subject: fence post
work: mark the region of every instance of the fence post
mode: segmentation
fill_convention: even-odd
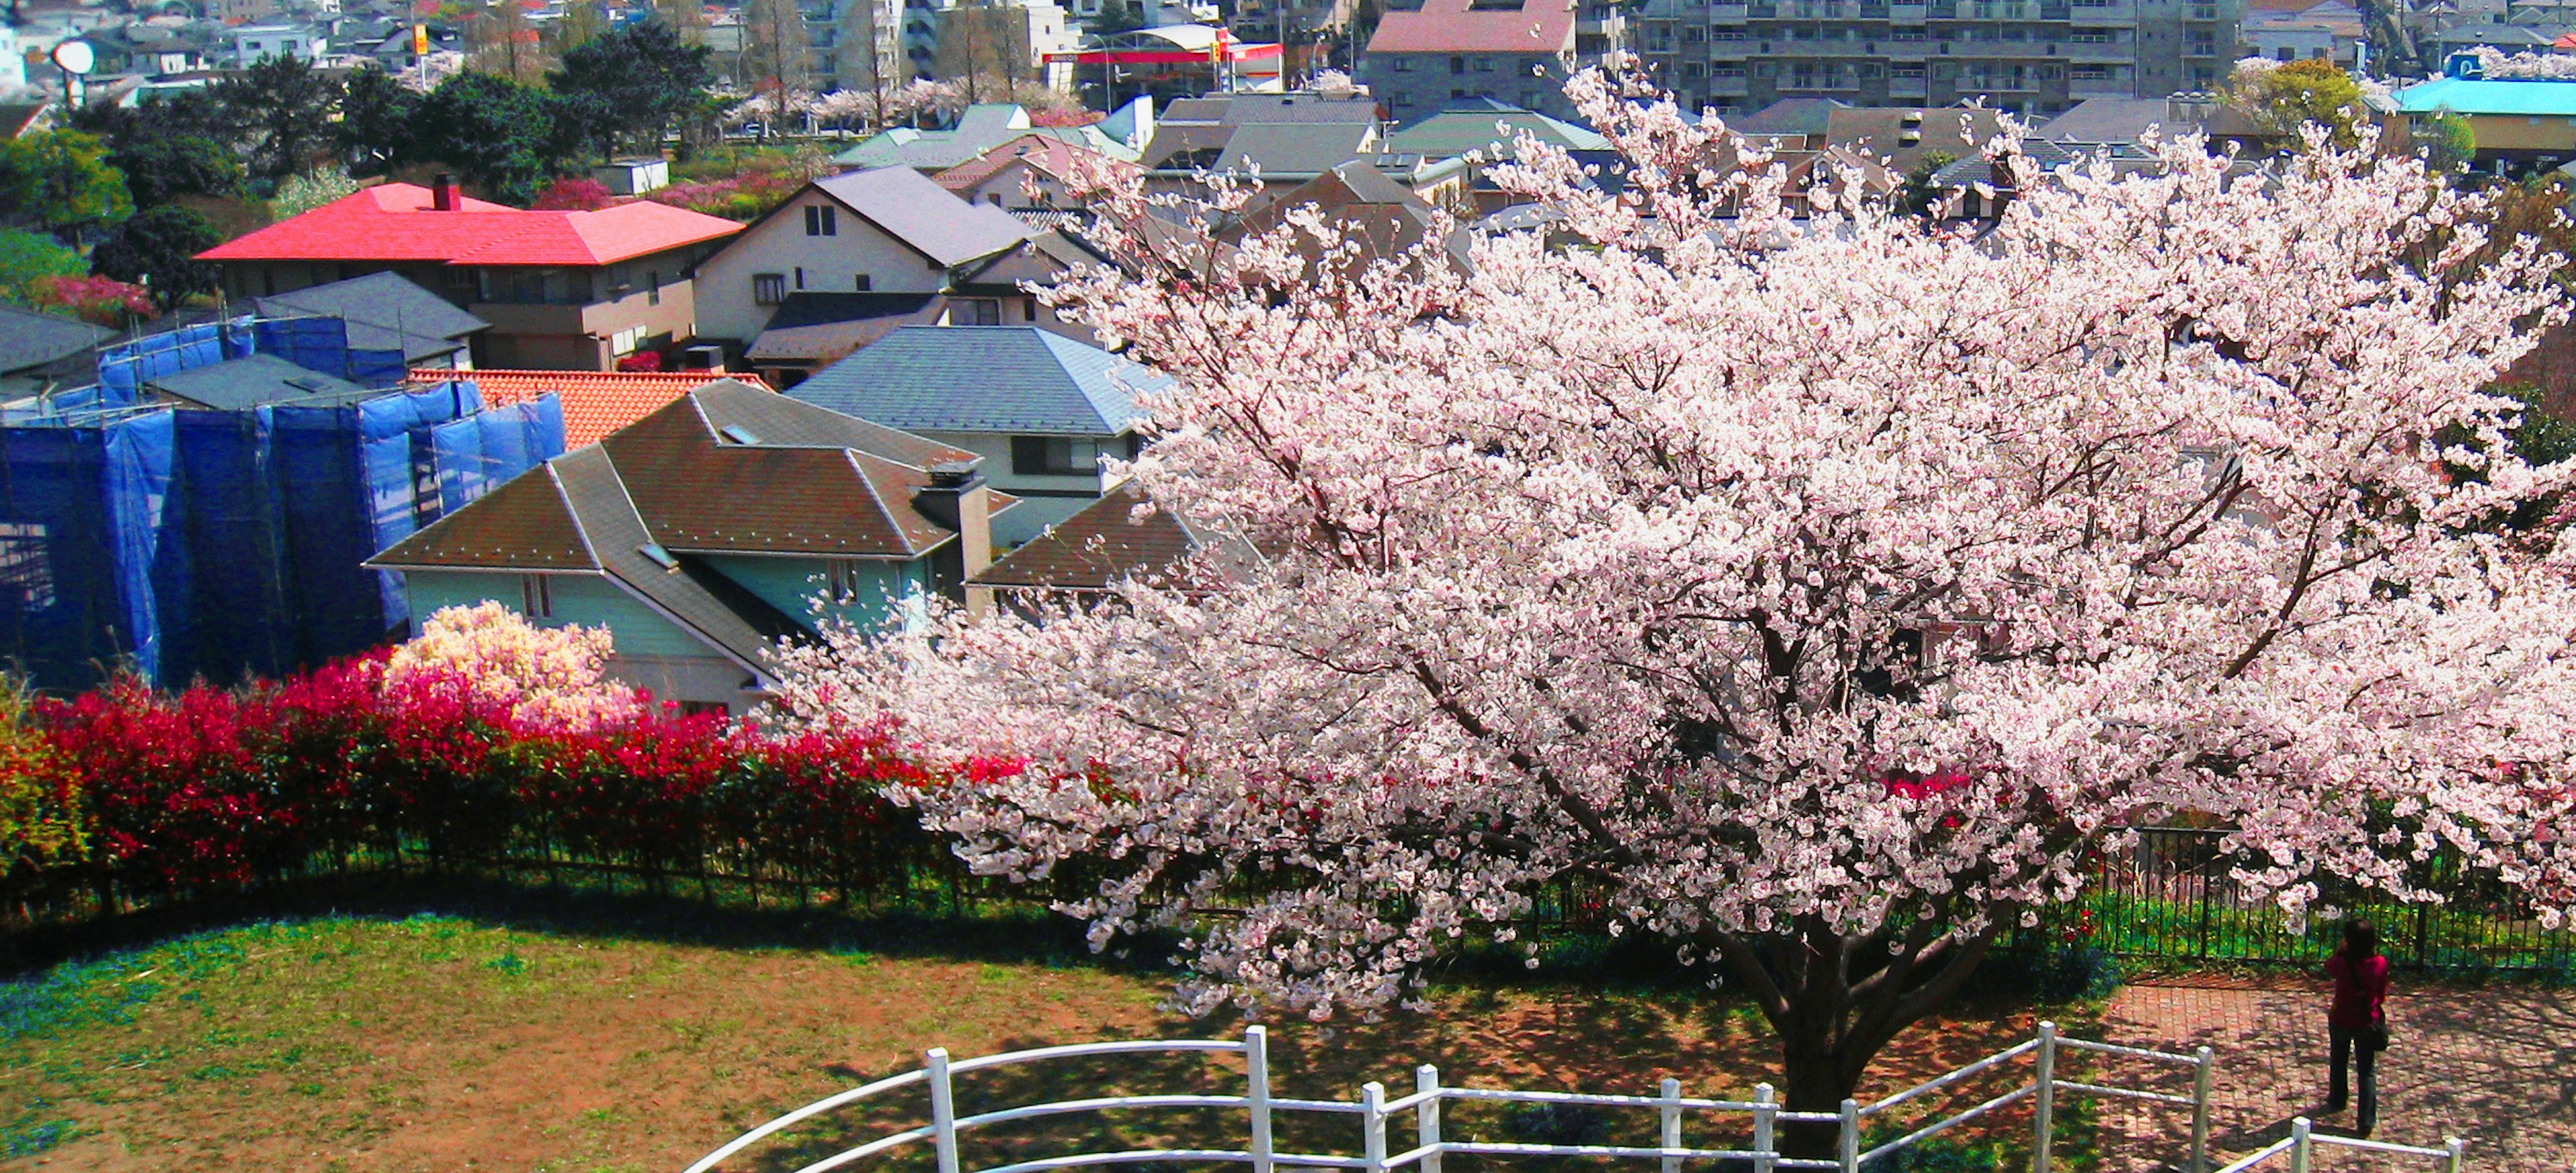
[[[1246,1027],[1245,1038],[1248,1084],[1247,1093],[1253,1173],[1273,1173],[1273,1146],[1269,1076],[1267,1060],[1266,1027],[1258,1025]]]
[[[1362,1090],[1363,1126],[1363,1139],[1365,1167],[1370,1173],[1383,1173],[1387,1168],[1386,1117],[1384,1089],[1382,1084],[1373,1081],[1364,1084]]]
[[[1841,1103],[1839,1129],[1839,1162],[1843,1173],[1858,1173],[1860,1145],[1859,1118],[1859,1105],[1855,1099],[1847,1098]]]
[[[2293,1119],[2291,1134],[2292,1146],[2290,1152],[2291,1160],[2290,1173],[2310,1173],[2311,1163],[2311,1121],[2303,1116]]]
[[[1416,1108],[1417,1144],[1424,1147],[1437,1146],[1442,1140],[1440,1115],[1439,1076],[1437,1066],[1425,1064],[1418,1067],[1416,1074],[1416,1092],[1423,1097]],[[1419,1158],[1423,1173],[1441,1173],[1442,1163],[1441,1154],[1435,1149]]]
[[[2214,1052],[2209,1046],[2197,1048],[2189,1173],[2208,1173],[2207,1149],[2214,1081]]]
[[[945,1048],[933,1048],[926,1052],[926,1062],[938,1173],[960,1173],[949,1055]]]
[[[1775,1089],[1768,1082],[1756,1085],[1754,1097],[1753,1148],[1757,1155],[1753,1163],[1754,1173],[1774,1173],[1776,1157],[1776,1116]]]
[[[2038,1023],[2038,1043],[2035,1066],[2033,1173],[2050,1173],[2053,1124],[2054,1065],[2056,1056],[2057,1026],[2052,1020]]]
[[[2446,1173],[2463,1173],[2465,1141],[2461,1138],[2455,1136],[2446,1138],[2445,1145],[2447,1152]]]
[[[1660,1098],[1664,1101],[1659,1107],[1659,1144],[1663,1149],[1672,1150],[1681,1148],[1681,1085],[1677,1078],[1665,1076],[1660,1085]],[[1666,1155],[1661,1162],[1662,1173],[1680,1173],[1681,1161],[1678,1156]]]

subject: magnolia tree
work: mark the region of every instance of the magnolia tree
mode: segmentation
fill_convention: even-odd
[[[2478,525],[2571,475],[2519,462],[2501,435],[2515,407],[2480,390],[2554,313],[2553,258],[2521,242],[2470,274],[2480,206],[2406,160],[2314,147],[2266,183],[2182,143],[2150,174],[2026,175],[2000,223],[1978,236],[1847,204],[1791,219],[1778,169],[1713,170],[1723,130],[1587,74],[1571,90],[1627,160],[1624,192],[1606,193],[1564,154],[1524,136],[1500,179],[1551,209],[1553,231],[1478,240],[1471,274],[1432,251],[1367,262],[1311,210],[1233,249],[1190,248],[1171,223],[1220,219],[1249,196],[1222,183],[1196,208],[1095,174],[1101,245],[1116,260],[1049,295],[1176,383],[1148,399],[1159,435],[1132,467],[1154,501],[1183,509],[1225,556],[1041,618],[953,613],[911,634],[847,631],[788,658],[785,703],[817,725],[893,718],[954,780],[903,793],[978,871],[1029,880],[1078,869],[1095,944],[1148,925],[1184,933],[1190,1009],[1269,1006],[1318,1016],[1408,1002],[1427,962],[1471,936],[1509,942],[1536,895],[1570,882],[1604,894],[1617,932],[1653,934],[1749,990],[1778,1032],[1790,1107],[1831,1111],[1886,1042],[1960,989],[2001,932],[2083,892],[2090,860],[2181,814],[2214,820],[2252,859],[2237,879],[2296,917],[2318,909],[2320,873],[2421,900],[2411,866],[2440,852],[2498,872],[2555,923],[2572,899],[2568,763],[2576,602],[2561,549]]]
[[[537,627],[495,601],[472,605],[437,610],[423,622],[420,635],[394,648],[383,669],[386,685],[412,683],[463,688],[485,702],[509,707],[514,718],[527,727],[581,732],[630,720],[641,714],[645,700],[634,688],[606,679],[604,669],[613,648],[607,628]]]

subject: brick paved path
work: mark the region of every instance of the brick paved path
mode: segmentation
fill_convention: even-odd
[[[2514,985],[2404,989],[2403,978],[2389,1005],[2396,1041],[2381,1059],[2381,1120],[2376,1139],[2437,1147],[2448,1134],[2468,1139],[2469,1168],[2517,1173],[2569,1173],[2576,1168],[2576,992]],[[2309,1114],[2323,1131],[2348,1131],[2352,1114],[2320,1115],[2326,1080],[2325,995],[2319,985],[2279,980],[2264,987],[2202,979],[2191,984],[2132,985],[2118,993],[2103,1024],[2108,1041],[2186,1052],[2199,1045],[2213,1046],[2218,1058],[2212,1149],[2239,1155],[2287,1135],[2292,1117]],[[2187,1151],[2188,1118],[2116,1102],[2102,1108],[2103,1126],[2124,1137],[2105,1136],[2106,1170],[2147,1171],[2178,1167]],[[2381,1157],[2365,1160],[2329,1149],[2318,1170],[2434,1169],[2438,1163]],[[2174,1080],[2172,1090],[2187,1091],[2187,1080]],[[2286,1170],[2285,1157],[2264,1168]]]

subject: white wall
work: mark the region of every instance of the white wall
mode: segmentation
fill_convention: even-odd
[[[872,292],[937,292],[946,285],[946,273],[921,254],[880,231],[837,202],[809,188],[762,223],[741,234],[699,266],[695,282],[697,331],[700,336],[746,344],[764,328],[776,307],[754,303],[753,275],[772,272],[786,276],[786,292],[797,292],[796,273],[802,267],[806,292],[855,292],[857,274],[869,274]],[[804,207],[824,205],[836,208],[836,236],[806,236]]]

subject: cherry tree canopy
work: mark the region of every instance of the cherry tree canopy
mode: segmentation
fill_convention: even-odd
[[[2476,524],[2568,479],[2518,462],[2500,434],[2515,405],[2480,390],[2556,310],[2551,257],[2524,243],[2472,273],[2480,206],[2411,162],[2315,148],[2265,181],[2180,143],[2151,175],[2083,168],[2024,190],[1982,235],[1848,205],[1788,217],[1778,175],[1700,126],[1587,75],[1572,90],[1627,159],[1624,193],[1604,193],[1562,154],[1525,139],[1503,177],[1550,209],[1553,229],[1479,240],[1470,274],[1424,253],[1336,265],[1340,236],[1310,212],[1235,249],[1177,247],[1164,223],[1231,212],[1251,194],[1219,182],[1210,211],[1101,180],[1101,239],[1120,265],[1077,277],[1053,297],[1178,383],[1150,401],[1161,431],[1132,469],[1154,499],[1228,541],[1228,557],[1036,621],[953,613],[912,636],[850,631],[788,657],[787,707],[809,722],[894,720],[956,780],[908,796],[978,870],[1033,879],[1080,860],[1097,941],[1149,923],[1187,932],[1196,1008],[1255,1001],[1318,1015],[1403,1001],[1421,964],[1464,935],[1499,936],[1544,885],[1576,879],[1604,892],[1621,924],[1716,961],[1760,999],[1786,1045],[1791,1104],[1830,1107],[1888,1038],[1957,990],[1998,930],[2079,893],[2087,856],[2186,811],[2218,822],[2260,861],[2242,879],[2304,916],[2325,872],[2416,899],[2408,865],[2447,852],[2526,887],[2553,921],[2570,903],[2569,790],[2576,599],[2560,549]],[[2489,456],[2435,448],[2445,428],[2478,437]],[[2442,457],[2484,467],[2483,483],[2446,478]]]

